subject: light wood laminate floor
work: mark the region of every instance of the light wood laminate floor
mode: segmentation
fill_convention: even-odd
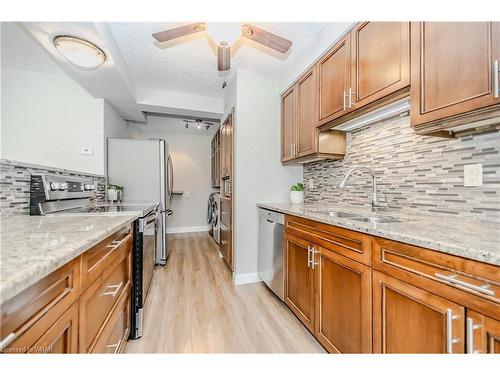
[[[157,267],[146,303],[144,335],[140,340],[128,340],[126,349],[127,353],[325,353],[324,349],[280,300],[261,283],[234,286],[231,279],[231,274],[219,255],[217,246],[210,236],[204,233],[176,234],[170,236],[171,251],[166,267]]]

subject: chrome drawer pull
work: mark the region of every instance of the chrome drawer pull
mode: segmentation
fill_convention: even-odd
[[[4,351],[4,349],[10,345],[17,337],[18,336],[14,333],[11,333],[5,337],[1,342],[0,340],[0,353]]]
[[[493,87],[494,85],[493,94],[494,98],[498,98],[499,96],[499,60],[495,60],[493,66],[494,71],[493,72]]]
[[[466,345],[467,353],[472,354],[476,354],[480,352],[475,350],[474,349],[474,330],[480,329],[481,325],[479,324],[474,324],[474,322],[472,318],[467,318],[466,321],[466,334],[467,338]]]
[[[119,347],[122,341],[122,339],[121,339],[115,344],[107,345],[106,348],[114,349],[115,354],[116,352],[116,351]]]
[[[449,276],[443,275],[439,273],[435,273],[435,277],[437,278],[448,282],[477,292],[491,296],[495,296],[495,292],[489,288],[492,287],[488,284],[486,284],[479,286],[478,286],[459,280],[457,275],[451,275]]]
[[[310,246],[308,244],[307,248],[308,252],[308,260],[307,258],[308,268],[312,267],[311,266],[311,253],[312,251]]]
[[[123,284],[123,282],[119,282],[121,283],[114,285],[110,285],[105,288],[108,289],[114,289],[114,291],[104,292],[102,294],[103,296],[108,295],[112,295],[113,299],[114,298],[120,289]]]
[[[453,315],[453,311],[452,310],[448,308],[446,311],[446,345],[447,353],[452,354],[453,352],[453,344],[454,344],[460,341],[460,339],[454,338],[453,337],[453,332],[452,321],[458,319],[459,317],[460,316]]]

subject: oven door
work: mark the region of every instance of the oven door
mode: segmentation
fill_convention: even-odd
[[[139,231],[142,232],[143,241],[142,256],[143,261],[142,274],[143,285],[142,286],[143,304],[144,306],[150,286],[153,274],[155,263],[156,242],[157,234],[158,218],[156,212],[155,212],[143,219],[140,219],[139,227]]]

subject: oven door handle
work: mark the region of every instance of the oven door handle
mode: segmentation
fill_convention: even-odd
[[[149,226],[153,223],[155,223],[158,221],[158,217],[157,213],[152,214],[147,217],[142,219],[139,219],[139,231],[140,233],[144,233],[144,232],[148,226]]]

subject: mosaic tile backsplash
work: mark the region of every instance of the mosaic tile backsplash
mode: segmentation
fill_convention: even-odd
[[[357,205],[370,205],[371,195],[371,177],[367,172],[357,171],[350,178],[345,189],[336,187],[348,169],[356,165],[368,165],[376,172],[379,195],[388,207],[418,213],[458,216],[485,221],[500,221],[500,131],[449,139],[416,135],[410,125],[409,115],[385,120],[354,131],[347,134],[347,153],[344,159],[339,161],[325,160],[304,164],[305,202],[324,202],[330,204],[340,202]],[[464,187],[464,165],[481,163],[483,167],[483,185],[478,187]],[[313,179],[314,188],[309,188],[309,179]]]
[[[90,200],[96,202],[105,200],[105,191],[106,185],[104,176],[96,175],[62,169],[3,159],[0,159],[0,214],[29,214],[30,184],[31,173],[48,173],[59,174],[65,176],[93,176],[97,182],[97,190],[95,194]]]

